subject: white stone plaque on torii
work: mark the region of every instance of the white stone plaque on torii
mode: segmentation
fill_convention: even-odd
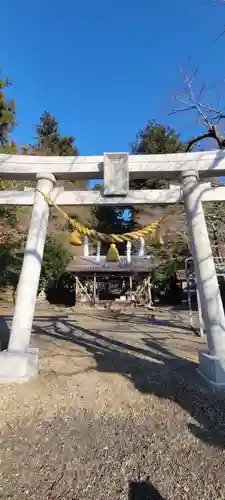
[[[129,189],[129,177],[128,154],[126,153],[104,153],[104,196],[127,196]]]

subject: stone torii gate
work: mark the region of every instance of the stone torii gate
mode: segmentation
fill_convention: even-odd
[[[184,203],[197,283],[208,344],[208,348],[199,353],[199,372],[214,386],[225,387],[225,317],[202,205],[202,201],[225,201],[225,187],[221,186],[214,188],[208,183],[199,183],[199,178],[225,176],[225,153],[221,151],[210,151],[208,152],[168,154],[166,155],[129,155],[125,153],[108,153],[103,156],[83,157],[44,157],[0,155],[0,178],[15,180],[37,180],[37,190],[30,189],[26,191],[0,191],[0,205],[33,206],[32,214],[19,283],[8,349],[0,353],[0,382],[12,382],[26,380],[38,372],[38,350],[30,347],[30,340],[49,216],[49,207],[40,191],[47,195],[51,192],[51,198],[59,205],[108,205],[125,206],[133,204],[138,205],[152,203],[168,204],[180,202]],[[93,191],[63,191],[54,187],[56,179],[68,179],[72,180],[104,178],[103,192]],[[165,190],[129,190],[129,179],[163,178],[164,175],[172,181],[180,179],[180,186],[175,186]]]

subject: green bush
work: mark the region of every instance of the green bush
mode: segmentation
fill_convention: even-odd
[[[70,253],[51,235],[47,235],[42,266],[41,275],[39,285],[39,291],[45,289],[52,282],[57,282],[61,276],[65,271],[71,257]],[[3,289],[10,286],[15,290],[17,286],[22,266],[26,240],[24,237],[20,242],[11,243],[1,250],[0,255],[0,288]]]

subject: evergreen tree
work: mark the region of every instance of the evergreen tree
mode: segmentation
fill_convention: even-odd
[[[42,115],[40,119],[40,124],[36,126],[36,143],[33,148],[36,154],[50,155],[57,156],[77,156],[79,153],[78,149],[74,143],[75,139],[71,136],[61,136],[60,131],[59,124],[54,116],[52,116],[49,112],[45,111]]]
[[[11,85],[11,80],[8,78],[3,79],[1,68],[0,69],[0,148],[4,147],[9,146],[9,137],[12,132],[14,127],[17,123],[15,117],[15,102],[11,99],[7,99],[6,91]]]
[[[7,90],[11,85],[11,80],[8,78],[3,79],[1,68],[0,69],[0,154],[15,154],[17,151],[17,147],[14,141],[10,141],[10,136],[16,123],[17,125],[15,111],[15,103],[12,99],[8,99],[6,94]],[[15,238],[17,241],[19,233],[17,225],[18,227],[18,208],[2,207],[0,209],[0,250],[5,249],[10,242]],[[0,189],[11,189],[17,185],[17,181],[4,180],[0,179]]]
[[[140,130],[131,146],[131,150],[132,154],[164,154],[175,153],[185,151],[186,144],[182,142],[174,130],[168,127],[166,128],[163,124],[159,124],[154,121],[149,121],[145,127]],[[133,189],[145,188],[146,189],[158,189],[162,187],[166,187],[169,183],[164,179],[150,179],[138,180],[134,180],[131,184]]]
[[[132,154],[164,154],[175,153],[185,151],[186,144],[181,141],[179,135],[172,129],[156,122],[151,120],[147,124],[144,128],[140,130],[131,146],[132,150]],[[153,189],[168,188],[169,184],[169,180],[165,179],[165,175],[163,178],[151,178],[151,174],[149,172],[149,179],[137,180],[131,181],[131,189]],[[138,207],[132,207],[130,208],[133,226],[136,227],[143,211],[146,211],[146,207],[143,206],[140,210]]]
[[[38,149],[47,153],[53,153],[59,137],[59,125],[55,117],[51,116],[49,112],[44,112],[40,118],[40,124],[36,126],[37,142],[37,149]]]
[[[156,121],[150,120],[144,128],[140,130],[136,137],[135,141],[132,144],[132,154],[158,154],[175,153],[184,151],[186,146],[180,139],[178,134],[174,130],[169,127],[166,128],[163,124],[158,124]]]
[[[186,148],[186,144],[182,142],[178,134],[172,129],[156,122],[157,121],[149,121],[145,127],[140,130],[131,146],[132,154],[155,154],[164,154],[184,152]],[[177,242],[171,240],[171,236],[168,236],[165,242],[166,247],[162,249],[158,248],[154,249],[151,245],[151,239],[146,241],[146,251],[149,253],[157,254],[159,259],[166,262],[170,258],[174,258],[174,256],[180,254],[181,248],[185,247],[185,252],[187,252],[187,245],[180,236],[181,239],[178,246]],[[155,205],[148,204],[148,206],[136,207],[137,206],[130,207],[131,218],[133,229],[142,226],[142,220],[144,217],[145,223],[149,215],[149,222],[154,219]],[[157,178],[151,177],[151,173],[149,173],[149,179],[135,180],[131,182],[131,189],[158,189],[163,188],[165,189],[169,187],[170,180],[165,178]],[[179,206],[177,208],[177,217],[181,217],[181,210]],[[171,209],[167,205],[164,210]]]

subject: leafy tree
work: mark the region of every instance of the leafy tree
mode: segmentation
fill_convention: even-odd
[[[90,225],[99,232],[121,234],[130,230],[130,221],[129,216],[125,221],[124,214],[124,208],[120,208],[108,206],[97,206],[92,209],[90,221]],[[101,245],[101,251],[104,255],[107,253],[109,246],[108,242]],[[117,248],[121,254],[125,251],[125,244],[117,244]],[[96,185],[94,189],[100,189],[100,185]]]
[[[180,260],[179,259],[170,257],[165,261],[158,265],[154,271],[153,272],[152,280],[156,283],[157,282],[165,282],[169,280],[176,272],[179,268],[180,264]]]
[[[7,287],[12,287],[13,291],[13,296],[15,299],[15,293],[17,286],[21,270],[22,265],[23,257],[21,246],[21,241],[16,241],[10,240],[4,248],[1,248],[0,255],[0,266],[1,270],[0,281],[0,288],[3,289]]]
[[[224,206],[224,202],[219,201],[219,202],[213,201],[215,202],[205,203],[204,206],[204,212],[206,220],[208,232],[213,252],[217,257],[221,257],[221,251],[224,247],[225,237],[225,221]]]
[[[68,250],[60,243],[57,240],[53,235],[47,235],[44,254],[42,270],[40,280],[39,289],[44,289],[52,282],[57,282],[63,273],[64,273],[69,262],[72,257]]]
[[[16,143],[10,139],[11,134],[14,128],[17,124],[16,117],[16,110],[15,101],[7,98],[6,92],[8,88],[12,85],[11,81],[8,77],[3,80],[1,66],[0,68],[0,154],[17,154],[18,150]],[[4,189],[7,188],[13,184],[11,181],[4,181],[0,180],[0,189]]]
[[[11,99],[7,99],[5,91],[11,86],[11,80],[8,78],[3,79],[1,68],[0,69],[0,146],[2,147],[6,146],[9,142],[9,137],[12,132],[14,127],[17,123],[15,117],[15,102]]]
[[[14,141],[10,141],[12,142],[9,142],[3,146],[0,146],[0,154],[17,154],[18,152],[18,148],[15,142]]]
[[[47,235],[44,253],[41,275],[39,285],[39,291],[45,289],[51,282],[55,282],[58,280],[65,270],[71,257],[70,253],[52,236]],[[0,253],[0,266],[1,270],[0,283],[0,288],[4,288],[10,285],[15,291],[17,287],[22,266],[25,246],[26,238],[25,233],[21,239],[10,241],[4,249]]]
[[[15,116],[15,102],[6,98],[6,90],[12,84],[8,78],[3,80],[0,73],[0,153],[13,154],[17,153],[37,155],[78,155],[78,150],[74,142],[74,138],[60,135],[59,125],[55,118],[50,113],[46,112],[41,116],[40,124],[36,127],[37,139],[35,144],[18,148],[14,142],[9,142],[10,135],[15,125],[17,124]],[[16,290],[22,265],[26,236],[26,230],[20,227],[18,213],[20,209],[11,209],[0,207],[0,267],[1,271],[0,282],[0,287],[2,288],[10,285]],[[42,270],[39,287],[43,289],[51,281],[57,280],[67,265],[70,255],[64,246],[60,245],[53,236],[47,236]],[[0,189],[6,189],[18,187],[18,183],[14,181],[10,181],[0,180]]]
[[[173,129],[167,128],[163,124],[158,124],[154,121],[149,121],[146,126],[138,133],[135,140],[131,146],[132,154],[160,154],[180,152],[185,150],[185,145],[180,139]],[[92,210],[92,216],[95,229],[103,232],[110,233],[108,232],[120,233],[131,230],[140,225],[139,220],[143,211],[149,210],[149,206],[140,208],[136,207],[128,207],[120,209],[115,207],[97,207]],[[151,179],[135,180],[130,183],[130,187],[133,189],[158,189],[162,187],[167,187],[168,183],[165,179]],[[104,253],[107,249],[109,245],[103,245]],[[124,213],[125,209],[128,215],[124,221]],[[120,252],[125,249],[123,244],[120,248]],[[98,184],[95,189],[99,189]]]

